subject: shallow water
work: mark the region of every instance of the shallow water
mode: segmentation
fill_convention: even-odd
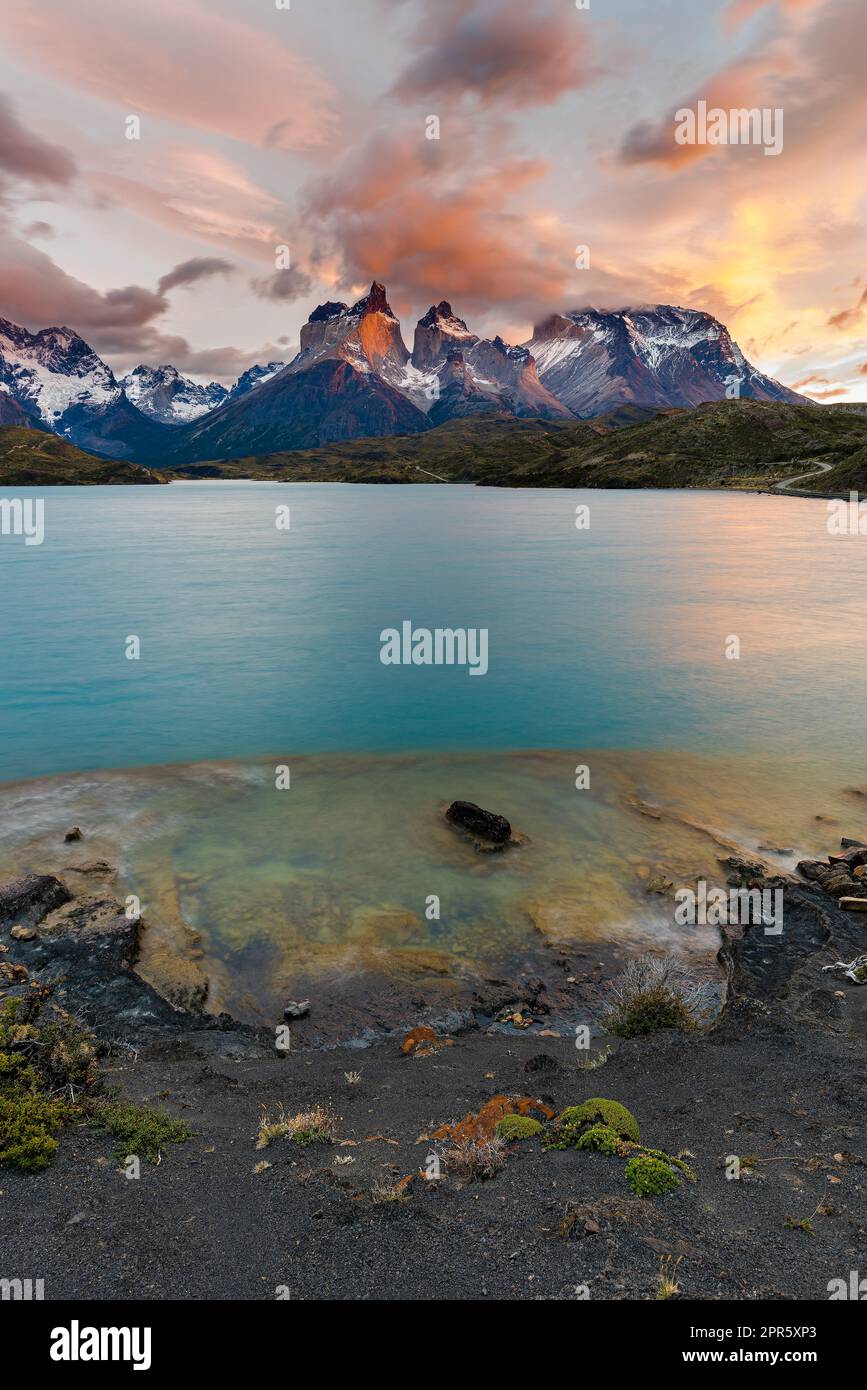
[[[711,973],[719,939],[715,929],[675,926],[673,894],[656,892],[653,884],[725,883],[724,857],[735,849],[756,852],[771,865],[790,867],[798,856],[826,849],[842,834],[867,834],[867,801],[841,782],[842,767],[788,767],[739,759],[589,750],[581,757],[590,770],[590,789],[575,789],[575,754],[556,753],[303,757],[292,761],[290,789],[275,787],[274,763],[214,764],[88,774],[6,787],[0,871],[83,866],[102,855],[120,863],[120,892],[138,895],[147,924],[143,969],[159,985],[176,977],[179,959],[210,984],[210,1004],[251,1020],[274,1020],[287,996],[371,997],[378,975],[398,980],[421,997],[447,997],[469,979],[533,969],[552,946],[582,949],[588,961],[650,947],[686,957],[701,973]],[[473,799],[507,814],[525,842],[500,854],[480,854],[442,820],[442,808],[454,798]],[[87,827],[86,840],[64,847],[61,835],[71,823]],[[438,900],[438,918],[428,912],[433,894]],[[195,944],[187,927],[202,934]]]

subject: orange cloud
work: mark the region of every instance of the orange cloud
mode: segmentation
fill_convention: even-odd
[[[531,186],[547,172],[547,164],[514,157],[486,167],[482,159],[469,160],[470,135],[453,146],[461,149],[461,164],[456,170],[434,143],[421,137],[378,132],[361,151],[353,151],[331,176],[309,185],[304,202],[307,216],[320,231],[320,255],[337,252],[343,289],[386,276],[396,302],[417,304],[441,298],[446,289],[457,305],[469,311],[522,309],[530,318],[541,304],[558,303],[565,288],[565,237],[558,247],[554,228],[534,225],[528,204]]]
[[[862,316],[867,305],[867,289],[865,289],[854,306],[832,315],[828,318],[828,326],[834,327],[841,330],[846,330],[854,326]]]

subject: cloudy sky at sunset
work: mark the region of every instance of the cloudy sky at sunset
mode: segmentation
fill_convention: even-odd
[[[351,300],[380,278],[410,340],[415,317],[444,297],[479,330],[525,341],[534,320],[555,309],[667,302],[708,309],[725,321],[755,365],[819,400],[867,399],[867,82],[867,3],[849,0],[592,0],[588,11],[569,0],[293,0],[285,10],[261,0],[3,0],[0,66],[0,314],[32,329],[63,323],[77,330],[117,369],[166,361],[199,378],[230,380],[252,362],[291,355],[308,312],[325,299]],[[776,159],[753,147],[675,146],[673,112],[702,98],[712,105],[783,108],[785,149]],[[290,245],[292,268],[275,269],[275,247]],[[575,247],[591,249],[591,270],[575,270]],[[141,118],[141,140],[125,138],[127,116]],[[426,117],[439,116],[441,140],[426,140]]]

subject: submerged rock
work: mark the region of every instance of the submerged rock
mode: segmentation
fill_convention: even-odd
[[[462,801],[454,801],[445,812],[448,821],[478,841],[497,847],[503,847],[510,842],[512,832],[510,822],[503,816],[484,809],[473,803]]]

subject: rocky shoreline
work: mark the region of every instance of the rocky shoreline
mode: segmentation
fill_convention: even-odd
[[[193,1136],[132,1182],[111,1162],[105,1137],[76,1126],[64,1131],[53,1165],[38,1174],[1,1171],[5,1274],[49,1275],[46,1298],[276,1298],[283,1287],[300,1299],[431,1298],[653,1299],[666,1261],[679,1261],[676,1298],[827,1298],[827,1283],[864,1264],[867,993],[840,970],[864,952],[867,918],[840,906],[839,879],[857,869],[861,846],[852,845],[808,877],[768,874],[760,863],[733,857],[728,881],[750,887],[780,887],[785,907],[785,931],[777,938],[750,927],[724,929],[719,959],[726,978],[725,1007],[711,1028],[633,1038],[595,1036],[589,1053],[578,1053],[569,1019],[584,1018],[583,1001],[602,984],[573,974],[571,1014],[550,1006],[544,980],[529,981],[520,1001],[506,982],[464,1015],[433,1026],[423,1000],[409,1040],[394,1033],[367,1047],[303,1048],[304,1019],[293,1024],[289,1049],[275,1045],[275,1033],[164,1000],[136,971],[139,927],[109,895],[76,895],[58,876],[36,875],[0,886],[0,1002],[49,985],[58,1004],[93,1028],[105,1051],[105,1076],[126,1098],[159,1106],[187,1123]],[[664,1197],[637,1198],[624,1182],[622,1166],[600,1153],[548,1150],[537,1139],[508,1145],[508,1161],[487,1181],[448,1172],[433,1182],[426,1173],[435,1134],[480,1113],[507,1114],[521,1096],[545,1118],[592,1095],[612,1097],[636,1115],[645,1143],[688,1156],[697,1180]],[[334,1116],[334,1140],[304,1148],[283,1139],[257,1156],[255,1140],[263,1115],[321,1108]],[[725,1176],[731,1154],[744,1160],[739,1182]],[[508,1020],[525,1009],[534,1022],[524,1031]]]

